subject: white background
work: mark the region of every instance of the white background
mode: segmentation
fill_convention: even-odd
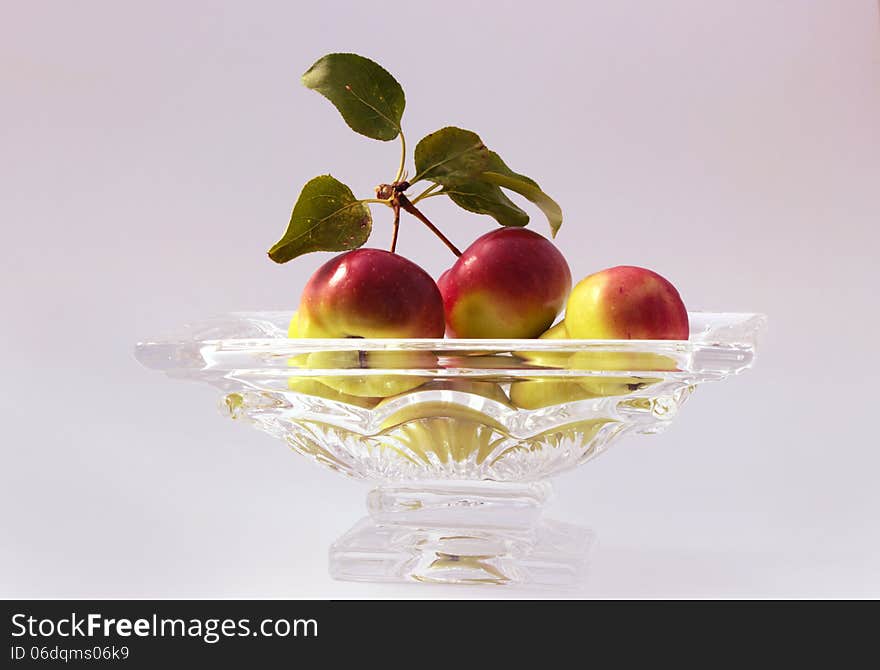
[[[880,597],[880,443],[875,429],[880,201],[880,19],[875,1],[480,2],[433,3],[18,2],[6,4],[0,24],[0,349],[3,382],[0,386],[0,596],[498,597],[527,591],[334,583],[326,570],[326,547],[362,515],[367,486],[321,469],[262,433],[219,417],[211,387],[175,382],[139,367],[131,354],[134,343],[198,317],[239,309],[293,309],[304,281],[326,254],[277,267],[264,254],[281,233],[302,183],[329,170],[363,196],[395,172],[398,148],[352,134],[325,99],[299,86],[299,74],[326,51],[357,51],[388,66],[407,90],[405,129],[412,145],[425,134],[449,123],[476,130],[516,170],[532,175],[562,204],[567,219],[557,240],[577,277],[624,262],[652,267],[676,283],[691,309],[766,312],[771,324],[756,369],[741,377],[699,390],[666,435],[626,439],[599,460],[557,478],[552,516],[592,527],[600,540],[585,587],[561,597]],[[411,219],[406,219],[398,249],[436,275],[452,262],[446,250]],[[492,227],[491,219],[467,214],[435,198],[425,203],[431,216],[461,246]],[[388,241],[387,213],[377,211],[374,247]]]

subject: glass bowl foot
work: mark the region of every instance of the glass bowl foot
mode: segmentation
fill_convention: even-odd
[[[595,538],[589,529],[541,518],[542,507],[550,491],[548,483],[512,484],[488,482],[446,483],[385,486],[375,489],[368,496],[369,516],[361,520],[330,548],[330,573],[335,579],[376,582],[422,582],[452,584],[527,584],[545,586],[569,586],[581,582],[585,574],[586,558]]]

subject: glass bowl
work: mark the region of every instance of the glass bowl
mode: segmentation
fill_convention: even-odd
[[[581,528],[542,519],[540,511],[550,491],[546,478],[592,459],[625,433],[655,434],[668,426],[697,385],[746,371],[754,361],[757,336],[766,320],[758,314],[690,312],[690,340],[288,339],[289,312],[240,312],[193,323],[173,335],[137,344],[136,355],[141,364],[176,378],[204,381],[221,389],[221,411],[286,441],[294,450],[327,467],[376,486],[368,495],[368,515],[331,547],[330,571],[335,578],[373,581],[398,580],[456,583],[572,584],[581,578],[592,534]]]

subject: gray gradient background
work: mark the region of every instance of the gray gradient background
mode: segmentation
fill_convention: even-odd
[[[696,393],[667,434],[627,439],[590,465],[557,478],[552,516],[592,527],[601,539],[585,586],[566,595],[601,597],[880,596],[880,497],[875,385],[880,205],[880,26],[877,3],[860,0],[568,2],[533,3],[232,3],[4,2],[0,27],[0,289],[2,300],[0,414],[0,596],[496,597],[525,592],[337,583],[326,574],[326,547],[363,514],[367,487],[310,464],[268,436],[219,417],[213,388],[173,381],[140,368],[131,355],[134,342],[198,316],[239,309],[293,309],[305,280],[326,254],[275,267],[264,254],[282,231],[301,184],[328,170],[365,196],[395,170],[399,147],[353,135],[325,100],[299,86],[298,76],[319,54],[355,50],[388,65],[407,91],[405,126],[410,142],[447,123],[474,129],[516,169],[534,176],[563,206],[567,218],[558,239],[577,277],[621,262],[652,267],[676,282],[691,309],[766,312],[771,325],[755,371]],[[445,249],[411,218],[404,221],[399,249],[437,275],[452,261]],[[425,209],[462,246],[494,224],[435,199]],[[377,210],[375,247],[390,239],[386,212]]]

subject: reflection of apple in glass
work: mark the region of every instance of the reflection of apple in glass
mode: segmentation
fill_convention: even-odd
[[[500,228],[480,237],[464,251],[453,266],[442,274],[438,283],[445,304],[447,332],[451,337],[468,338],[536,338],[551,325],[563,307],[571,285],[571,274],[565,258],[553,243],[537,233],[521,228]]]
[[[549,378],[513,382],[511,386],[510,393],[511,400],[519,407],[526,409],[537,409],[597,397],[592,391],[584,388],[578,379],[556,379]]]
[[[292,364],[311,370],[431,370],[436,368],[438,364],[437,357],[430,351],[320,351],[308,354],[303,361],[301,356]],[[415,388],[427,381],[426,377],[411,373],[403,374],[384,373],[380,374],[369,374],[321,375],[320,379],[322,383],[342,393],[363,398],[384,398],[396,395]]]
[[[516,381],[511,384],[510,391],[511,400],[518,406],[525,409],[535,409],[589,398],[593,395],[581,387],[577,380],[554,379],[543,379]],[[518,356],[531,365],[553,368],[567,368],[571,353],[567,352],[549,352],[529,351],[527,352],[518,352]],[[556,340],[569,338],[563,320],[543,333],[539,338]]]
[[[510,388],[510,399],[519,407],[526,409],[535,409],[600,397],[625,395],[649,384],[637,378],[616,378],[574,376],[570,378],[548,377],[544,379],[531,379],[513,382]],[[596,358],[579,358],[581,353],[527,351],[516,354],[531,365],[569,370],[582,370],[615,369],[610,367],[603,367],[604,361]],[[541,335],[540,339],[568,339],[566,323],[562,321],[551,328]],[[600,357],[615,356],[604,352],[597,355]]]
[[[464,379],[434,380],[419,388],[416,393],[441,391],[460,396],[455,400],[424,400],[405,405],[382,419],[381,428],[395,437],[382,447],[393,449],[402,448],[404,456],[429,463],[436,459],[445,464],[451,461],[462,462],[474,457],[479,464],[502,442],[498,437],[505,428],[485,413],[484,403],[488,400],[510,408],[511,404],[501,387],[496,383]],[[400,398],[385,398],[376,407],[376,412],[383,412]],[[462,400],[464,394],[472,396],[472,404]]]
[[[382,427],[386,428],[416,420],[433,417],[443,417],[453,420],[464,420],[481,421],[500,428],[500,425],[491,421],[482,410],[482,399],[487,399],[510,408],[510,401],[500,386],[496,383],[463,379],[435,380],[427,383],[419,388],[419,392],[445,391],[454,392],[458,397],[454,403],[449,400],[431,400],[405,405],[382,420]],[[387,397],[378,404],[377,410],[381,410],[397,400],[397,397]],[[462,394],[474,396],[475,407],[468,407],[461,398]]]
[[[372,397],[358,396],[342,392],[327,385],[317,380],[307,377],[288,377],[288,387],[291,391],[305,395],[315,396],[364,408],[369,409],[375,406],[381,400],[377,397]]]
[[[400,255],[382,250],[363,248],[336,256],[319,268],[310,278],[303,291],[299,308],[291,321],[289,336],[305,338],[442,338],[445,327],[441,295],[433,279],[418,266]],[[364,368],[382,369],[431,368],[436,367],[436,358],[428,352],[387,352],[329,351],[294,357],[292,364],[313,369],[341,369]],[[322,376],[322,383],[342,393],[362,397],[388,397],[416,387],[426,381],[421,377],[404,375]]]
[[[535,409],[595,398],[627,395],[657,383],[660,379],[644,377],[612,377],[598,375],[591,377],[575,376],[569,379],[551,378],[517,381],[512,384],[510,390],[511,400],[518,406],[525,409]],[[519,357],[530,364],[544,367],[588,371],[635,370],[675,370],[675,361],[670,358],[653,354],[608,352],[587,352],[565,353],[531,351],[518,353]],[[562,321],[541,335],[541,339],[568,339],[566,322]]]
[[[555,368],[565,368],[572,354],[571,352],[521,351],[523,352],[515,352],[517,356],[530,365]],[[564,321],[561,321],[540,335],[539,339],[563,340],[569,338]]]

